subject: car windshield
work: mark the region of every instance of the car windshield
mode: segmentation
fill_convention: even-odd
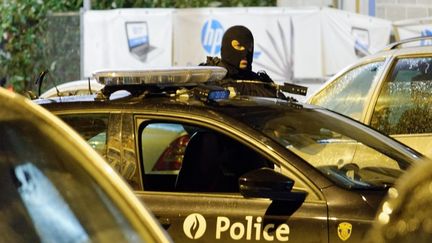
[[[0,188],[2,195],[0,199],[0,232],[5,242],[141,242],[141,238],[112,200],[96,182],[76,161],[76,149],[72,147],[65,149],[60,145],[62,140],[56,141],[47,132],[51,128],[42,126],[35,126],[34,123],[18,119],[0,121],[0,133],[2,137],[0,141]]]
[[[273,110],[269,107],[258,112],[242,113],[241,119],[267,135],[287,149],[299,156],[336,183],[345,187],[358,189],[369,188],[385,188],[392,184],[411,163],[408,156],[394,148],[395,141],[380,134],[354,121],[324,109],[303,109],[299,105],[299,109],[289,109],[285,110],[279,109]]]

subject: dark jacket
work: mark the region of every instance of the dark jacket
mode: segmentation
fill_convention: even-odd
[[[236,91],[236,93],[241,95],[258,96],[267,97],[286,98],[277,88],[273,80],[263,71],[258,72],[256,73],[252,71],[248,70],[243,70],[236,68],[217,57],[212,57],[208,56],[206,62],[199,65],[202,66],[219,66],[223,67],[227,69],[227,73],[225,77],[222,81],[218,82],[218,85],[225,87],[233,87]]]

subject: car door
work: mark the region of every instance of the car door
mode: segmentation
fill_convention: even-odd
[[[176,242],[226,242],[263,241],[328,242],[328,230],[327,207],[323,196],[317,192],[317,188],[311,188],[300,175],[300,171],[292,171],[293,167],[274,162],[272,156],[266,156],[267,151],[258,151],[259,147],[252,147],[244,142],[248,138],[227,136],[228,132],[223,126],[218,126],[217,122],[207,122],[200,121],[200,125],[182,121],[177,118],[152,120],[141,115],[135,118],[136,126],[137,150],[140,154],[144,190],[135,194],[146,203]],[[262,166],[287,182],[293,180],[295,187],[291,190],[284,191],[283,195],[287,196],[291,199],[270,196],[273,200],[261,193],[252,196],[242,195],[239,191],[239,178],[246,173],[261,172]],[[159,162],[168,166],[158,166]],[[278,183],[271,180],[265,183]],[[214,162],[224,164],[215,166]],[[307,195],[305,198],[298,195]],[[177,168],[178,161],[181,165]]]
[[[432,117],[431,113],[432,101],[432,55],[427,55],[405,56],[394,59],[390,71],[377,90],[376,101],[372,103],[371,110],[366,123],[383,133],[391,136],[405,144],[430,157],[432,156],[432,141],[431,137],[432,129]]]

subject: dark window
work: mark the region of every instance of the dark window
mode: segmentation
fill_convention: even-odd
[[[229,137],[212,130],[199,127],[176,123],[153,123],[149,124],[142,124],[140,137],[141,159],[144,165],[144,190],[174,191],[215,192],[238,192],[238,178],[246,172],[263,167],[273,167],[267,160],[250,148],[239,142]]]

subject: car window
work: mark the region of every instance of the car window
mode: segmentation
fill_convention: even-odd
[[[140,129],[140,148],[142,152],[141,159],[144,166],[144,190],[171,191],[208,192],[239,192],[238,181],[239,177],[249,171],[263,167],[274,167],[270,162],[253,150],[237,141],[217,132],[207,129],[195,126],[177,123],[165,123],[160,122],[148,124],[143,123]]]
[[[47,135],[42,128],[38,127],[27,121],[14,120],[0,122],[0,132],[3,136],[0,140],[0,186],[2,193],[0,200],[0,232],[5,242],[105,242],[109,241],[126,242],[139,242],[139,237],[100,186],[77,163],[76,148],[71,147],[63,148],[54,136]]]
[[[428,133],[432,132],[432,113],[429,111],[432,106],[432,58],[428,57],[423,57],[419,58],[402,58],[397,60],[388,79],[383,83],[371,120],[371,126],[384,133],[389,135],[400,134],[407,134]]]
[[[352,120],[325,109],[307,109],[301,112],[296,112],[287,108],[286,112],[279,110],[273,110],[269,106],[268,109],[249,114],[243,112],[239,119],[265,134],[283,147],[297,155],[321,172],[329,179],[341,186],[350,189],[368,189],[372,188],[381,189],[388,187],[411,165],[410,161],[400,156],[386,141],[390,139]]]
[[[120,113],[96,113],[94,114],[91,113],[87,114],[68,114],[60,115],[58,116],[76,131],[100,154],[101,154],[114,169],[121,174],[134,189],[140,188],[140,176],[136,160],[133,121],[132,115],[127,113],[124,114]]]
[[[402,172],[398,162],[383,154],[365,145],[348,135],[339,132],[323,125],[314,124],[310,123],[308,130],[297,129],[293,130],[278,121],[272,120],[264,129],[265,133],[277,140],[277,141],[312,165],[338,184],[344,185],[349,188],[360,188],[381,187],[387,184],[393,184],[394,180],[399,177]]]
[[[376,76],[383,67],[384,61],[376,62],[365,64],[350,70],[336,79],[324,89],[318,93],[315,97],[312,98],[310,103],[325,107],[358,120],[360,119],[366,102],[367,102],[366,97]]]
[[[146,126],[142,132],[141,135],[142,159],[144,163],[144,170],[147,174],[170,173],[176,174],[180,168],[182,163],[185,150],[190,137],[189,133],[184,128],[181,124],[169,123],[154,123]]]
[[[77,115],[60,115],[61,119],[71,126],[76,131],[100,154],[106,159],[107,134],[108,124],[108,114],[83,114]]]

